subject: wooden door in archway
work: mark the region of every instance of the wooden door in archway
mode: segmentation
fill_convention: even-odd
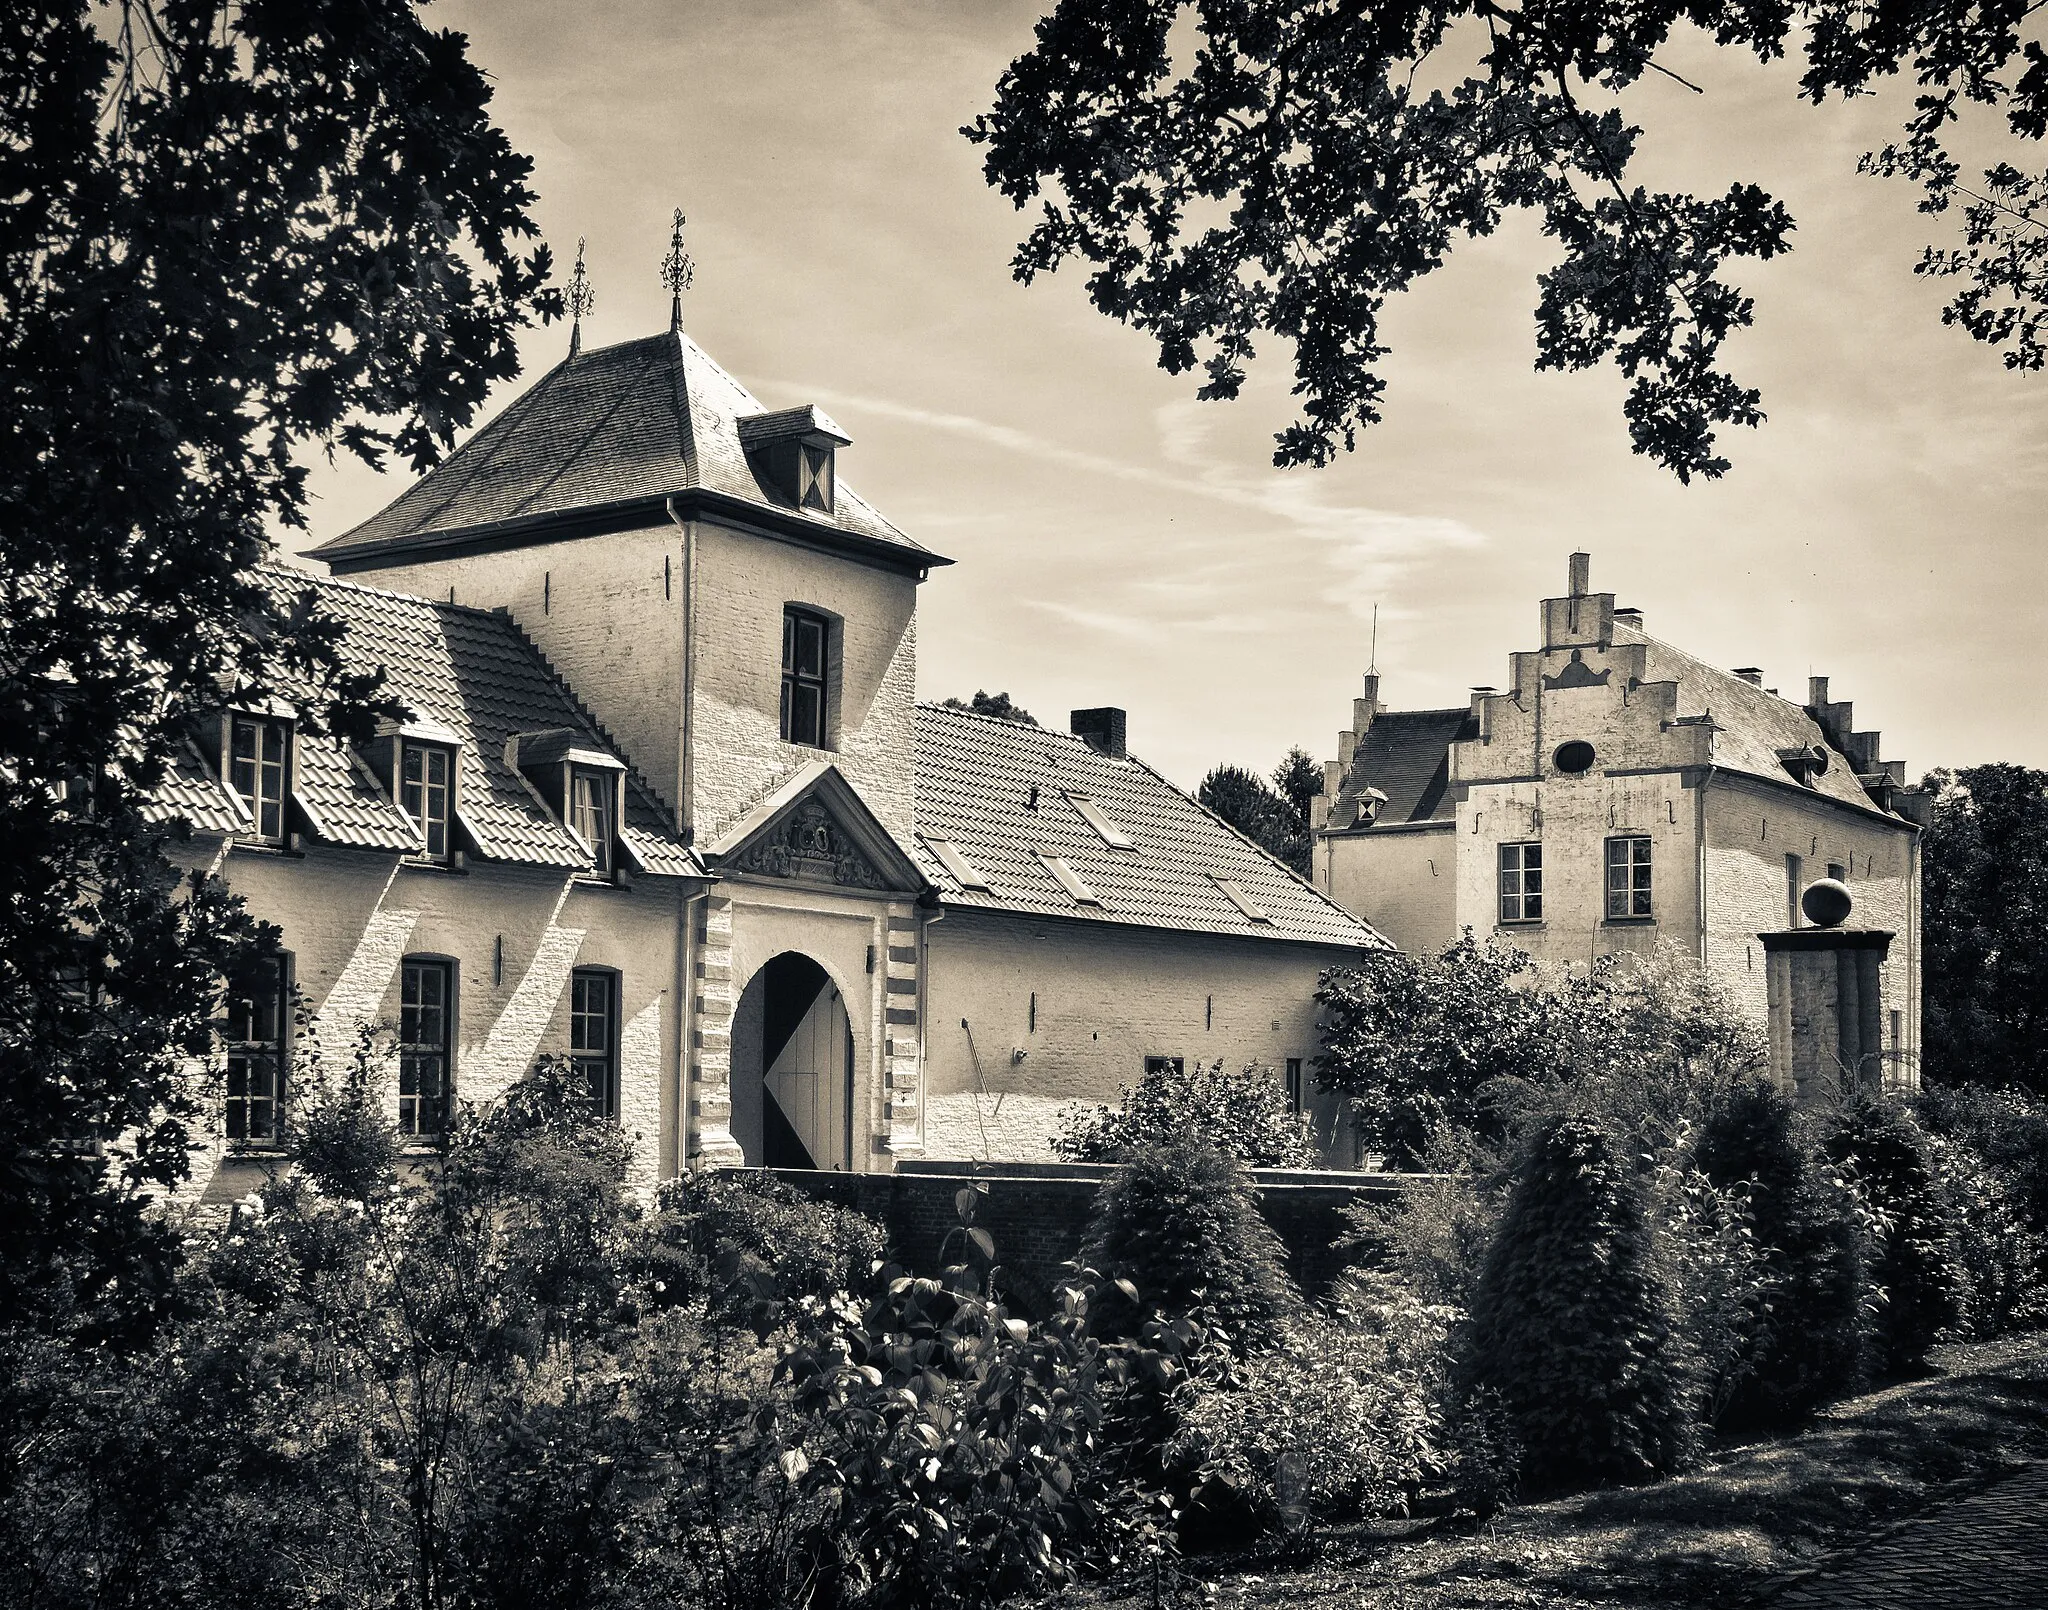
[[[842,995],[817,963],[795,952],[774,957],[764,969],[763,1038],[764,1097],[762,1119],[763,1156],[766,1166],[850,1170],[853,1156],[853,1046],[850,1021]]]

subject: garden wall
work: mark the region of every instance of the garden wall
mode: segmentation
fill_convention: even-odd
[[[775,1170],[776,1177],[816,1198],[863,1212],[886,1226],[893,1255],[915,1273],[936,1274],[948,1259],[943,1242],[957,1224],[956,1191],[979,1181],[989,1189],[975,1219],[994,1239],[1007,1295],[1035,1316],[1048,1311],[1062,1264],[1078,1254],[1098,1188],[1114,1170],[1105,1164],[980,1164],[903,1160],[892,1173],[863,1174],[794,1170]],[[1354,1201],[1390,1199],[1423,1177],[1307,1170],[1253,1169],[1262,1208],[1287,1251],[1290,1273],[1308,1295],[1325,1293],[1354,1256],[1336,1245],[1347,1231],[1343,1209]]]

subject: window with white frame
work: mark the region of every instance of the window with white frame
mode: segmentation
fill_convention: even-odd
[[[570,1044],[572,1061],[584,1078],[595,1108],[606,1117],[616,1117],[619,1110],[618,1001],[617,974],[604,968],[576,968],[571,978]]]
[[[429,1137],[441,1134],[451,1112],[453,964],[441,959],[408,958],[403,961],[399,1041],[398,1048],[400,1068],[399,1128],[402,1134]]]
[[[255,836],[266,843],[283,844],[285,837],[285,804],[289,781],[290,723],[277,718],[235,714],[230,716],[228,783],[249,813]]]
[[[1543,848],[1540,841],[1502,843],[1498,850],[1499,920],[1503,924],[1540,922],[1543,917]]]
[[[571,768],[570,824],[591,850],[594,870],[599,876],[611,877],[615,868],[614,796],[615,778],[610,772],[590,767],[575,766]]]
[[[452,846],[453,780],[455,757],[445,745],[402,740],[401,747],[399,804],[424,838],[426,855],[437,860],[448,859]]]
[[[1606,842],[1606,915],[1609,921],[1643,920],[1652,917],[1652,839],[1644,834],[1610,837]]]

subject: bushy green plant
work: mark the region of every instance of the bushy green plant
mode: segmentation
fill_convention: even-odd
[[[1164,1141],[1191,1129],[1250,1167],[1313,1167],[1319,1159],[1307,1116],[1291,1109],[1285,1089],[1271,1070],[1256,1063],[1230,1074],[1221,1059],[1206,1066],[1197,1060],[1186,1071],[1174,1060],[1145,1073],[1138,1085],[1122,1087],[1119,1105],[1072,1109],[1062,1115],[1062,1132],[1051,1141],[1054,1154],[1073,1161],[1113,1164],[1135,1149]]]
[[[655,1301],[672,1304],[699,1299],[719,1285],[720,1264],[734,1255],[755,1260],[774,1272],[779,1290],[790,1297],[865,1290],[883,1261],[886,1243],[884,1227],[861,1213],[818,1200],[769,1175],[698,1171],[664,1182],[639,1255]]]
[[[1532,1494],[1592,1483],[1649,1481],[1684,1466],[1696,1447],[1690,1361],[1661,1267],[1634,1162],[1595,1121],[1567,1112],[1547,1121],[1525,1142],[1511,1196],[1477,1288],[1457,1363],[1460,1399],[1493,1393],[1521,1455],[1522,1486]]]
[[[1404,1284],[1365,1274],[1346,1282],[1326,1309],[1306,1309],[1289,1323],[1277,1347],[1244,1361],[1220,1360],[1215,1370],[1196,1372],[1173,1396],[1176,1433],[1165,1454],[1169,1465],[1192,1468],[1205,1488],[1224,1488],[1236,1503],[1268,1527],[1293,1532],[1321,1517],[1404,1514],[1419,1488],[1448,1469],[1441,1410],[1446,1338],[1459,1310],[1420,1302]]]
[[[2048,1236],[2048,1101],[2015,1087],[1929,1083],[1919,1097],[1915,1107],[1925,1129],[1969,1148],[1989,1168],[2004,1176],[2017,1206],[2035,1231]]]
[[[299,1063],[312,1069],[308,1087],[291,1106],[293,1119],[288,1135],[291,1156],[306,1176],[327,1198],[363,1202],[388,1186],[401,1148],[382,1101],[389,1061],[389,1040],[367,1022],[358,1029],[347,1065],[338,1079],[329,1075],[314,1026],[307,1024]]]
[[[1236,1349],[1246,1352],[1272,1345],[1301,1301],[1284,1268],[1284,1248],[1263,1216],[1250,1177],[1233,1157],[1189,1133],[1132,1151],[1099,1191],[1080,1260],[1108,1281],[1127,1283],[1131,1293],[1114,1286],[1101,1294],[1098,1321],[1105,1334],[1135,1335],[1145,1313],[1196,1314],[1228,1335]]]
[[[1966,1281],[1953,1245],[1953,1206],[1944,1190],[1939,1162],[1928,1137],[1904,1105],[1893,1101],[1861,1101],[1838,1113],[1828,1132],[1825,1150],[1867,1207],[1871,1246],[1866,1256],[1866,1277],[1877,1289],[1870,1333],[1876,1367],[1893,1376],[1922,1370],[1929,1347],[1961,1318]]]
[[[1744,1191],[1763,1278],[1745,1305],[1747,1339],[1736,1365],[1725,1365],[1708,1390],[1723,1425],[1771,1429],[1794,1423],[1831,1398],[1854,1391],[1860,1379],[1862,1270],[1857,1220],[1849,1193],[1820,1168],[1785,1096],[1761,1079],[1735,1088],[1710,1112],[1692,1148],[1692,1163],[1715,1187]]]
[[[1983,1340],[2034,1327],[2048,1319],[2048,1241],[2029,1220],[2024,1196],[2010,1176],[1986,1164],[1974,1150],[1958,1141],[1931,1134],[1929,1144],[1942,1191],[1952,1209],[1951,1248],[1965,1280],[1959,1329],[1973,1340]]]
[[[1709,1424],[1721,1423],[1750,1369],[1755,1316],[1768,1304],[1769,1261],[1755,1234],[1751,1184],[1720,1185],[1676,1155],[1667,1157],[1651,1175],[1652,1209],[1664,1274],[1703,1389],[1700,1413]]]
[[[1359,1251],[1370,1266],[1395,1274],[1427,1303],[1465,1306],[1485,1260],[1505,1202],[1505,1175],[1460,1132],[1445,1129],[1429,1139],[1422,1158],[1428,1175],[1403,1177],[1399,1191],[1387,1197],[1355,1199],[1342,1209],[1349,1228],[1342,1244]]]

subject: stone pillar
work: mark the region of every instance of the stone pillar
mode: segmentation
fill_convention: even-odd
[[[731,1133],[731,1032],[737,1003],[732,986],[732,901],[726,896],[711,892],[703,899],[695,935],[695,990],[690,1013],[691,1030],[688,1054],[689,1088],[685,1153],[692,1168],[744,1166],[744,1154]]]
[[[884,1049],[884,1128],[881,1151],[890,1158],[922,1154],[921,1073],[923,1030],[919,1008],[922,919],[912,907],[893,907],[886,920],[887,950],[885,974]]]
[[[1772,1075],[1781,1088],[1800,1097],[1880,1092],[1886,1087],[1880,974],[1893,934],[1882,931],[1819,927],[1759,934],[1766,955]]]

